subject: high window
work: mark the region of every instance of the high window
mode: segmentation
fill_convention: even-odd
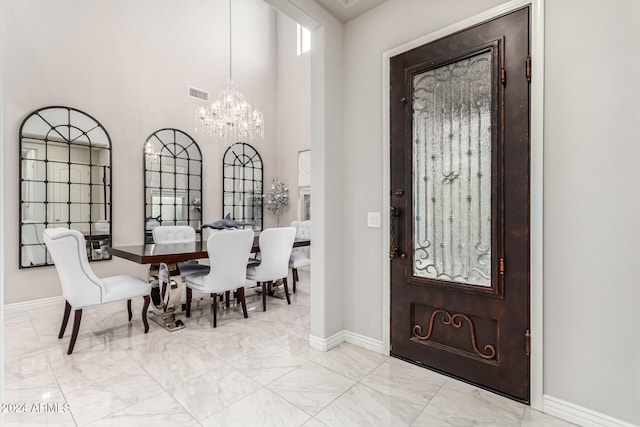
[[[311,50],[311,36],[310,31],[299,24],[297,24],[297,55],[299,56]]]

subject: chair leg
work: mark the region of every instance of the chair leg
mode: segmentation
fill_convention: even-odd
[[[236,293],[238,301],[239,302],[241,303],[244,318],[248,318],[248,316],[245,298],[245,292],[244,287],[242,287],[237,289]]]
[[[149,327],[147,316],[148,307],[149,307],[151,300],[150,295],[145,295],[144,298],[144,303],[142,311],[142,320],[143,318],[144,328],[145,334],[148,333]]]
[[[67,354],[69,355],[72,354],[78,334],[79,329],[82,316],[82,309],[78,309],[76,310],[75,310],[73,330],[72,333],[71,340],[69,345]]]
[[[299,280],[298,272],[297,268],[292,268],[293,287],[293,292],[295,295],[296,291],[296,287],[297,283]]]
[[[217,312],[218,302],[214,295],[212,306],[212,310],[213,320],[212,319],[213,328],[216,328],[217,326]]]
[[[225,294],[225,307],[228,308],[230,307],[230,291],[226,291]]]
[[[58,337],[60,339],[62,338],[66,329],[66,328],[70,314],[72,308],[68,301],[64,301],[66,302],[64,314],[62,322],[60,331]]]
[[[266,289],[266,282],[261,282],[262,284],[262,297],[263,307],[263,311],[266,311],[266,298],[267,294]]]
[[[287,302],[290,306],[291,302],[288,287],[287,278],[286,276],[284,279],[283,277],[283,283]]]
[[[129,323],[132,319],[132,314],[131,303],[131,299],[128,299],[127,301],[128,317]]]
[[[191,311],[192,293],[192,289],[188,287],[186,289],[186,316],[187,318],[191,317]]]

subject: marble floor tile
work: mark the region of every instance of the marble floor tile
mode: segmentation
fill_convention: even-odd
[[[4,403],[35,402],[49,402],[64,403],[65,401],[54,374],[50,369],[45,372],[39,374],[26,376],[20,379],[9,382],[5,382],[3,397]]]
[[[446,382],[447,377],[434,372],[405,362],[394,358],[389,358],[378,367],[360,381],[360,383],[389,396],[406,402],[421,411]]]
[[[29,316],[27,311],[19,310],[6,310],[5,308],[4,317],[5,325],[12,322],[23,323],[30,320]]]
[[[171,392],[173,398],[195,418],[200,421],[210,416],[214,413],[230,405],[261,388],[260,384],[231,367],[227,366],[212,370],[203,375],[177,385]]]
[[[241,427],[251,427],[255,426],[274,427],[296,427],[301,425],[311,418],[309,415],[296,407],[268,389],[263,388],[249,395],[230,406],[212,415],[201,422],[204,427],[224,427],[228,426]]]
[[[305,339],[293,334],[287,334],[273,341],[274,344],[292,353],[305,358],[308,360],[312,360],[316,357],[322,354],[322,352],[309,346],[308,331],[307,329],[307,338]]]
[[[330,427],[325,424],[314,417],[315,418],[312,418],[304,424],[302,425],[305,427]]]
[[[4,326],[4,352],[5,360],[14,360],[23,354],[30,353],[34,351],[41,350],[42,347],[39,341],[37,332],[29,317],[17,317],[11,321],[7,321]]]
[[[102,427],[145,426],[160,427],[164,426],[171,427],[186,427],[199,426],[198,422],[187,412],[165,391],[157,395],[141,401],[133,405],[109,415],[89,424],[88,427]]]
[[[155,342],[166,342],[168,346],[172,346],[179,347],[185,345],[196,346],[200,346],[200,343],[197,343],[181,334],[182,330],[174,332],[168,332],[150,320],[149,321],[150,328],[148,333],[146,334],[141,330],[131,328],[126,331],[122,330],[115,330],[113,336],[113,342],[121,349],[129,350],[149,345],[156,345]]]
[[[89,352],[67,355],[64,349],[48,349],[49,362],[61,389],[65,394],[101,382],[129,373],[143,370],[130,356],[125,350],[116,350],[108,352]]]
[[[128,372],[102,381],[96,382],[68,393],[65,392],[65,396],[76,421],[79,425],[86,425],[163,392],[162,387],[141,368],[136,371]]]
[[[576,425],[559,419],[535,410],[527,406],[521,425],[523,427],[569,427]]]
[[[48,412],[40,412],[18,413],[5,414],[1,424],[5,427],[10,427],[27,426],[31,425],[36,426],[59,427],[73,427],[78,426],[70,412],[65,412],[64,409],[53,407],[44,407],[48,409],[38,409],[42,411],[50,411]]]
[[[42,350],[36,350],[31,352],[18,355],[18,357],[15,355],[10,358],[5,355],[4,368],[4,382],[7,384],[45,372],[50,369],[46,353]]]
[[[59,315],[61,320],[65,307],[65,303],[62,299],[54,304],[48,306],[29,309],[27,312],[30,318],[34,320],[41,318],[50,319],[55,316]]]
[[[272,344],[272,339],[263,337],[260,329],[248,327],[250,325],[240,325],[235,327],[229,326],[216,328],[210,333],[215,335],[215,340],[211,340],[204,348],[228,364],[247,356],[250,352],[262,349]]]
[[[387,395],[360,384],[356,384],[314,416],[329,426],[342,427],[359,426],[368,427],[381,426],[409,426],[420,412],[421,408],[417,408],[410,403],[403,399],[396,399]]]
[[[462,426],[475,425],[498,426],[520,426],[526,407],[522,404],[462,382],[448,378],[444,385],[432,399],[412,425],[417,426]]]
[[[148,345],[137,348],[130,351],[131,357],[151,375],[164,389],[169,390],[180,383],[202,375],[211,370],[223,367],[225,363],[209,352],[199,347],[192,347],[187,345],[180,347],[162,345],[162,343],[155,343],[161,345]]]
[[[285,399],[302,409],[310,415],[314,415],[356,383],[355,381],[317,364],[312,361],[310,361],[269,384],[267,387]]]
[[[314,358],[314,361],[319,364],[357,381],[361,379],[371,372],[390,357],[381,355],[349,343],[343,343],[338,346]]]
[[[237,361],[232,363],[232,366],[261,384],[265,385],[289,372],[307,362],[307,359],[286,350],[276,345],[269,345],[271,346],[251,352],[245,357]]]

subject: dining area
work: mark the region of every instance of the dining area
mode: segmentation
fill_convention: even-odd
[[[141,145],[144,189],[142,203],[145,219],[140,224],[142,245],[114,245],[114,212],[121,212],[114,202],[112,152],[115,148],[108,131],[93,115],[73,107],[54,106],[40,108],[27,115],[20,126],[20,205],[20,266],[24,271],[55,266],[66,304],[59,337],[63,337],[73,310],[73,325],[67,354],[71,354],[80,329],[83,308],[120,300],[127,300],[128,320],[132,320],[131,299],[143,297],[142,315],[145,334],[149,330],[147,311],[154,322],[170,332],[184,328],[193,302],[199,306],[208,298],[212,314],[212,326],[216,326],[217,308],[232,309],[239,303],[246,319],[245,286],[249,295],[261,298],[263,311],[267,311],[267,298],[280,293],[291,304],[288,278],[290,270],[296,292],[297,266],[310,266],[310,220],[293,220],[288,227],[279,226],[280,216],[288,204],[288,189],[273,178],[272,191],[263,191],[263,160],[257,148],[246,142],[235,142],[228,145],[222,157],[220,182],[222,187],[221,219],[204,224],[208,197],[213,189],[203,179],[204,163],[203,152],[195,136],[174,128],[163,128],[151,133]],[[92,266],[115,260],[123,260],[146,267],[146,278],[128,273],[136,268],[128,267],[120,274],[109,267],[106,278],[94,273]],[[265,227],[264,206],[279,219],[274,226]],[[300,214],[309,219],[308,205]],[[299,176],[308,176],[308,170],[299,170]],[[246,139],[247,135],[237,135],[231,138]]]
[[[147,316],[152,297],[155,310],[149,312],[155,322],[170,332],[185,328],[185,321],[176,319],[176,314],[184,312],[190,318],[194,292],[205,296],[198,298],[198,307],[206,297],[211,308],[213,329],[217,326],[218,309],[231,309],[232,305],[241,307],[245,320],[248,316],[245,294],[245,287],[261,295],[262,311],[267,311],[267,296],[275,296],[275,286],[282,286],[287,304],[291,304],[288,282],[289,268],[296,271],[301,259],[292,255],[292,249],[311,245],[309,237],[305,237],[305,228],[310,228],[310,220],[302,223],[295,221],[296,227],[283,227],[267,229],[257,235],[250,229],[223,229],[211,233],[205,245],[195,240],[195,230],[187,226],[158,226],[153,233],[155,244],[111,248],[112,254],[143,264],[150,264],[148,282],[136,276],[119,275],[98,279],[89,266],[82,234],[76,230],[61,228],[46,228],[42,234],[45,245],[56,266],[66,303],[64,315],[58,338],[63,338],[71,311],[74,310],[74,323],[67,354],[72,354],[81,324],[83,308],[127,299],[128,321],[132,321],[131,300],[141,296],[144,301],[141,313],[145,334],[149,331]],[[208,255],[209,264],[199,264],[197,260]],[[310,257],[306,257],[306,266],[310,266]],[[253,281],[253,286],[246,284]]]

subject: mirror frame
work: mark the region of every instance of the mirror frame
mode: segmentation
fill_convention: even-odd
[[[240,142],[231,145],[225,152],[223,158],[223,189],[222,193],[223,219],[229,213],[231,220],[242,221],[254,221],[253,227],[254,231],[261,231],[263,228],[263,203],[262,203],[264,164],[259,153],[254,147],[249,144]],[[253,191],[246,191],[244,188],[244,182],[253,182]],[[242,178],[244,169],[250,169],[252,178],[248,179]],[[229,206],[226,202],[228,197],[235,202],[237,196],[243,201],[238,204],[233,203]],[[246,218],[247,207],[251,207],[254,214],[252,218]],[[239,218],[234,214],[235,208],[241,208],[243,214]],[[243,191],[235,191],[239,183],[243,185]],[[255,183],[259,183],[257,190]],[[231,174],[227,173],[230,168]],[[259,179],[256,179],[256,172]]]
[[[112,150],[111,138],[102,124],[92,116],[76,108],[65,106],[47,106],[31,112],[22,122],[19,131],[19,203],[19,268],[31,268],[45,266],[54,264],[48,253],[42,240],[41,232],[46,228],[64,225],[71,229],[79,229],[73,224],[88,224],[88,230],[79,230],[86,236],[88,261],[100,261],[112,259],[107,249],[112,245]],[[26,177],[26,161],[43,162],[44,178]],[[42,204],[44,208],[43,220],[24,219],[23,213],[34,203]],[[71,165],[88,166],[88,181],[78,182],[71,181]],[[89,202],[73,201],[71,194],[74,185],[88,186],[89,194]],[[26,151],[33,148],[24,146],[31,141],[44,144],[44,158],[31,158],[25,156]],[[55,177],[50,177],[50,162],[59,166],[67,164],[67,181],[56,181]],[[50,202],[67,206],[66,221],[55,221],[49,208]],[[72,205],[89,205],[88,221],[73,221]],[[93,163],[92,147],[104,148],[108,153],[108,165]],[[89,158],[88,163],[74,159],[71,149],[75,146],[89,147]],[[31,253],[34,248],[40,250],[44,259],[44,263],[27,265],[26,253]],[[42,183],[44,191],[38,200],[32,199],[32,191],[25,191],[27,183]],[[62,159],[51,159],[50,150],[54,145],[66,147],[67,153],[66,162]],[[64,200],[54,201],[50,200],[54,184],[63,187]],[[25,243],[24,227],[31,224],[35,227],[35,233],[30,237],[38,240],[34,243]],[[102,203],[93,201],[92,193],[95,187],[102,187],[104,199]],[[94,176],[93,167],[104,167],[101,179]],[[94,145],[93,135],[105,137],[105,141]],[[42,126],[41,132],[35,129],[30,134],[28,127],[33,124]],[[103,205],[102,215],[94,214],[95,205]],[[106,230],[96,230],[98,224],[106,221]],[[65,119],[58,117],[53,110],[63,110]],[[64,171],[63,166],[57,172]]]
[[[186,190],[188,203],[187,218],[182,220],[195,229],[199,239],[203,238],[201,231],[203,220],[203,206],[202,153],[198,144],[190,135],[178,129],[172,128],[163,128],[152,133],[147,139],[143,147],[144,197],[144,244],[154,243],[152,231],[154,227],[148,228],[148,222],[155,219],[158,224],[171,225],[175,224],[178,220],[162,221],[161,214],[153,218],[153,201],[146,195],[150,189],[159,189],[161,195],[164,190],[171,190],[175,194],[177,190]],[[181,173],[176,172],[175,164],[178,159],[187,159],[187,169]],[[173,171],[162,171],[163,159],[172,159],[174,166]],[[173,174],[173,186],[163,186],[162,176],[166,174]],[[186,175],[186,188],[176,188],[178,175]],[[153,172],[159,173],[159,182],[158,186],[151,185],[150,176]],[[193,183],[191,179],[197,175],[199,189],[191,189]],[[198,203],[194,204],[195,199],[190,198],[193,191],[200,194]],[[200,219],[192,219],[191,214],[192,210],[197,210],[200,214]],[[189,142],[186,146],[177,140],[178,135],[186,138]],[[189,147],[195,147],[197,156],[191,156]],[[154,163],[159,166],[152,170],[149,165]],[[157,144],[161,145],[159,150],[151,150]],[[199,226],[195,227],[192,222],[198,220]],[[159,205],[162,213],[162,200]],[[174,210],[176,205],[174,196]]]

